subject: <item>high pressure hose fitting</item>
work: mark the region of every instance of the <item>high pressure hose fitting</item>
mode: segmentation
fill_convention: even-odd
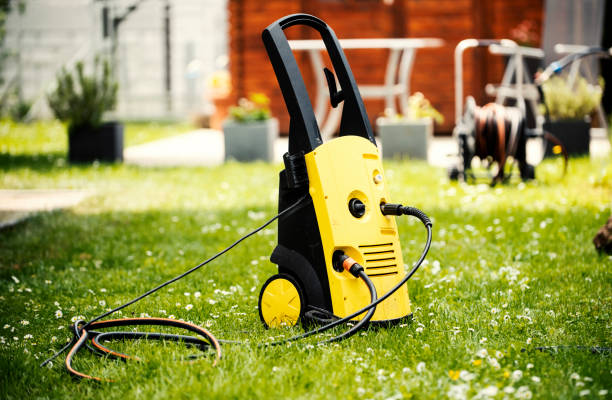
[[[345,270],[352,274],[354,277],[359,278],[361,273],[365,271],[364,267],[358,263],[352,258],[346,255],[343,251],[339,250],[335,251],[332,257],[332,263],[333,267],[337,272],[341,272]]]
[[[431,221],[427,215],[422,211],[414,207],[404,206],[400,204],[385,203],[381,203],[380,208],[383,215],[396,215],[394,216],[406,215],[413,216],[417,218],[426,226],[431,226],[433,225]]]

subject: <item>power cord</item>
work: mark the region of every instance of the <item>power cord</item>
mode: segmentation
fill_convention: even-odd
[[[102,340],[119,339],[129,339],[170,340],[177,341],[206,350],[211,346],[215,349],[214,366],[221,359],[220,343],[233,344],[247,344],[249,343],[229,340],[218,340],[204,328],[187,322],[161,318],[130,318],[100,321],[103,318],[141,300],[168,285],[188,275],[224,254],[244,240],[260,231],[280,217],[295,212],[308,204],[309,195],[305,195],[290,206],[257,228],[206,260],[185,272],[161,284],[130,301],[100,315],[87,322],[80,320],[74,323],[72,340],[56,353],[41,364],[42,367],[70,348],[65,363],[68,370],[74,377],[90,379],[102,382],[113,382],[79,372],[72,367],[72,359],[84,345],[92,352],[125,360],[138,358],[114,351],[101,344]],[[282,340],[260,344],[259,347],[274,346],[302,339],[328,330],[367,312],[359,322],[343,333],[317,343],[322,344],[346,339],[367,325],[375,312],[376,306],[389,297],[411,278],[423,262],[431,245],[432,235],[432,223],[425,213],[415,208],[394,204],[381,204],[381,212],[385,215],[408,215],[416,217],[424,224],[427,230],[427,240],[419,259],[401,281],[381,297],[377,298],[375,286],[365,272],[364,268],[353,260],[347,257],[343,259],[342,265],[348,272],[364,281],[371,295],[371,302],[366,306],[345,317],[313,330]],[[159,333],[137,332],[99,332],[90,329],[98,329],[131,325],[168,326],[184,329],[202,336],[205,340],[190,336]],[[87,340],[90,336],[94,348],[88,345]]]

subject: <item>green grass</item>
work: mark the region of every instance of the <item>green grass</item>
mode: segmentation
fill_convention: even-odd
[[[469,398],[487,393],[512,399],[518,394],[540,398],[608,398],[612,392],[612,357],[572,348],[552,354],[535,351],[536,346],[557,345],[612,346],[612,257],[596,254],[590,239],[611,214],[612,188],[608,161],[572,160],[568,176],[562,182],[554,178],[552,165],[538,167],[539,181],[498,187],[460,185],[448,182],[443,171],[418,162],[396,162],[384,164],[392,200],[423,208],[434,220],[434,239],[427,263],[408,284],[415,321],[410,324],[364,331],[345,342],[312,348],[311,341],[270,349],[247,346],[224,346],[224,358],[216,368],[206,358],[190,366],[179,359],[192,351],[171,344],[115,343],[115,347],[147,359],[144,363],[104,360],[81,351],[75,363],[79,370],[117,380],[112,385],[73,381],[58,358],[50,369],[37,366],[70,336],[69,327],[72,316],[92,317],[191,267],[275,214],[279,165],[232,163],[216,168],[143,168],[121,165],[69,166],[64,161],[60,125],[0,126],[0,188],[90,188],[94,195],[69,211],[42,213],[0,233],[0,397],[9,399],[36,398],[259,398],[434,399],[464,394]],[[122,315],[176,316],[205,326],[220,338],[244,338],[256,343],[302,331],[264,330],[256,308],[260,286],[276,269],[267,259],[275,244],[276,233],[274,225],[210,265],[124,311]],[[405,262],[410,263],[420,252],[425,236],[422,226],[414,220],[399,219]]]

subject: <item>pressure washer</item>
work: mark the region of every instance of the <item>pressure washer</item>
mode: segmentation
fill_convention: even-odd
[[[264,283],[259,298],[259,312],[261,320],[268,329],[299,324],[313,329],[286,339],[264,343],[259,346],[272,346],[305,338],[348,322],[353,323],[345,332],[317,343],[323,343],[346,339],[372,322],[387,324],[410,319],[412,314],[406,284],[424,261],[432,240],[432,223],[425,213],[415,208],[391,203],[381,159],[361,96],[351,70],[334,32],[321,20],[308,14],[293,14],[280,19],[263,30],[262,38],[275,73],[290,117],[289,146],[283,158],[285,169],[279,174],[279,189],[278,214],[212,257],[126,303],[89,320],[74,322],[72,341],[41,365],[47,363],[69,348],[65,363],[68,370],[74,377],[104,380],[75,370],[72,366],[72,359],[84,345],[94,353],[122,359],[135,358],[108,348],[103,342],[110,340],[150,339],[178,341],[205,350],[214,349],[216,364],[221,356],[221,344],[235,344],[241,342],[217,339],[204,328],[179,320],[160,318],[129,318],[110,320],[103,319],[201,268],[278,219],[278,244],[269,259],[278,266],[278,272]],[[298,66],[283,30],[296,25],[308,26],[318,31],[328,52],[334,71],[325,68],[333,108],[344,101],[339,137],[323,143],[308,94]],[[427,229],[427,238],[420,256],[410,270],[406,273],[395,216],[408,215],[418,218]],[[185,329],[200,336],[128,331],[101,332],[100,329],[133,325],[159,325]],[[336,77],[341,88],[336,88]]]

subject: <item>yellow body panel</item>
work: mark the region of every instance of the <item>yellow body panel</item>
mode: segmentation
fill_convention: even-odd
[[[341,250],[361,264],[374,283],[379,297],[388,292],[405,274],[395,217],[382,215],[379,206],[381,202],[391,202],[386,189],[386,183],[378,149],[369,141],[359,136],[343,136],[327,142],[305,155],[310,185],[309,190],[312,197],[323,246],[334,314],[343,317],[369,304],[370,294],[364,283],[347,272],[339,273],[332,268],[332,256],[335,250]],[[404,285],[390,297],[378,306],[371,321],[382,321],[398,319],[411,314],[407,289]],[[347,205],[352,198],[359,198],[366,206],[366,214],[360,218],[352,216]]]

